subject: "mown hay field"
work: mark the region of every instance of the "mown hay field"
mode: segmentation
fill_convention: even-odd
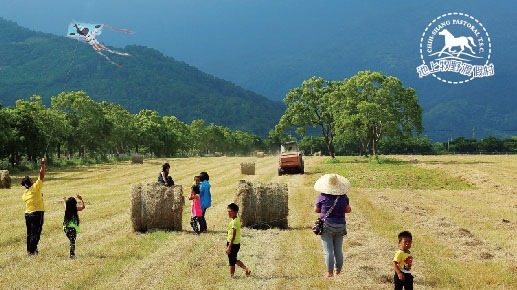
[[[380,164],[373,164],[363,157],[340,157],[340,163],[330,164],[327,157],[305,157],[305,174],[277,176],[277,161],[275,157],[255,158],[233,157],[169,159],[146,159],[143,164],[123,163],[47,170],[43,191],[46,208],[45,218],[38,256],[29,258],[26,253],[26,232],[24,220],[24,205],[21,199],[23,190],[19,185],[22,176],[12,176],[12,189],[0,189],[0,289],[392,289],[392,257],[397,248],[397,232],[410,229],[413,235],[415,289],[517,289],[517,240],[517,155],[482,156],[389,156]],[[131,184],[155,181],[164,161],[171,163],[171,176],[187,193],[194,175],[207,170],[212,186],[213,205],[207,212],[208,234],[194,235],[189,225],[190,203],[187,199],[183,212],[183,230],[179,232],[157,230],[143,234],[132,231],[130,212]],[[227,221],[226,205],[234,200],[240,179],[252,181],[286,183],[289,189],[288,229],[255,230],[244,228],[239,256],[253,272],[249,278],[237,268],[237,279],[229,279],[225,246]],[[333,172],[347,176],[353,185],[349,193],[353,212],[347,215],[348,233],[344,244],[345,266],[342,275],[329,279],[324,277],[325,269],[320,239],[309,230],[316,216],[312,211],[317,194],[311,187],[320,175]],[[63,209],[62,197],[81,194],[86,202],[86,209],[80,213],[81,231],[78,235],[75,261],[68,258],[68,241],[62,230]],[[256,162],[256,175],[244,175],[239,171],[241,162]]]

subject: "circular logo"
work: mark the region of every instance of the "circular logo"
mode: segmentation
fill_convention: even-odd
[[[420,56],[423,63],[416,68],[420,78],[430,75],[445,83],[456,84],[460,84],[468,82],[476,78],[486,77],[494,75],[494,65],[490,63],[491,45],[489,34],[483,25],[475,18],[467,14],[454,12],[441,15],[433,20],[425,29],[420,40]]]

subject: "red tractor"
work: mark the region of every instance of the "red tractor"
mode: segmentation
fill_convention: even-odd
[[[304,163],[302,157],[302,153],[298,149],[296,141],[290,141],[281,145],[281,151],[279,159],[279,163],[278,174],[280,176],[286,172],[293,173],[299,173],[304,174]]]

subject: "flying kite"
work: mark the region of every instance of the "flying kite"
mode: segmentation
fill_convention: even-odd
[[[124,53],[110,49],[98,41],[97,38],[102,32],[102,28],[106,28],[128,34],[133,34],[134,32],[128,30],[112,27],[108,25],[104,24],[95,24],[87,23],[71,22],[68,27],[68,32],[67,36],[87,43],[99,54],[106,58],[109,62],[118,66],[122,66],[113,61],[106,55],[102,52],[108,52],[114,54],[125,56],[129,56],[129,53]]]

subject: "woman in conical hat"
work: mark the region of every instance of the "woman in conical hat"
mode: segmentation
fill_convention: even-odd
[[[314,189],[320,193],[315,203],[314,211],[320,214],[320,218],[325,219],[323,230],[321,235],[321,239],[324,253],[327,272],[326,277],[332,277],[336,274],[340,274],[343,266],[343,237],[347,234],[346,225],[345,213],[350,213],[351,209],[348,196],[346,194],[351,186],[350,181],[341,175],[335,174],[325,174],[318,179],[314,185]]]

